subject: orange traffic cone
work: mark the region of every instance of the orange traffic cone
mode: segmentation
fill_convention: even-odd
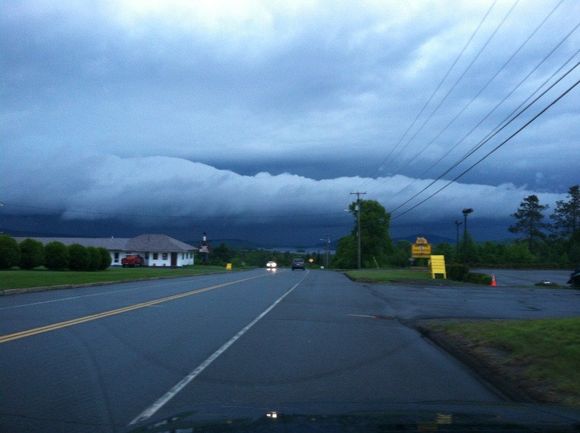
[[[490,284],[490,286],[495,287],[497,286],[496,279],[494,274],[492,274],[492,278]]]

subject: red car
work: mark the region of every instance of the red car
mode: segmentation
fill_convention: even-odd
[[[123,267],[140,267],[144,266],[144,258],[138,255],[128,255],[121,260],[121,263]]]

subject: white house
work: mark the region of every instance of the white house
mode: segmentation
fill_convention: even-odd
[[[194,254],[197,248],[163,234],[145,234],[132,238],[86,238],[64,237],[27,237],[40,241],[45,245],[56,240],[66,245],[78,244],[88,247],[101,247],[107,249],[111,255],[112,261],[112,266],[121,266],[121,260],[128,255],[141,255],[145,260],[145,265],[155,267],[180,267],[194,264],[195,259]],[[25,237],[14,238],[19,242],[27,238]]]

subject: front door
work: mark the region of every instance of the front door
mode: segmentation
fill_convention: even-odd
[[[176,267],[177,265],[177,254],[179,253],[172,252],[171,255],[171,265],[172,267]]]

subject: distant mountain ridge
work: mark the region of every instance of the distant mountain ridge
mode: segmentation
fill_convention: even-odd
[[[425,237],[430,244],[437,244],[446,243],[453,244],[457,241],[454,239],[438,235],[425,233],[425,234],[410,235],[403,237],[397,237],[392,239],[393,243],[403,240],[413,243],[416,241],[417,237]]]

